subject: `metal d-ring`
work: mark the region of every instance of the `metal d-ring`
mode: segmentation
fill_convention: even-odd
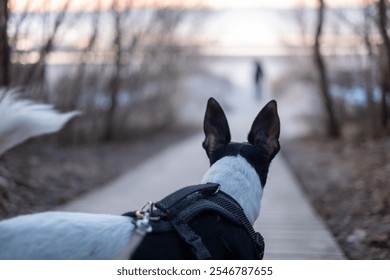
[[[212,192],[212,195],[216,195],[220,190],[220,186],[219,183],[217,188],[214,192],[213,194]]]

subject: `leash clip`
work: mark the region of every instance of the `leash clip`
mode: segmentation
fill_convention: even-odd
[[[150,215],[153,208],[153,202],[148,202],[140,210],[130,213],[131,212],[123,214],[125,216],[130,216],[135,227],[134,231],[134,235],[131,236],[124,249],[117,255],[116,259],[129,259],[135,251],[139,245],[146,234],[152,231],[152,227],[150,224]]]
[[[137,218],[135,222],[136,229],[139,233],[144,234],[148,233],[152,231],[152,228],[150,224],[150,215],[153,208],[153,203],[149,201],[139,210],[135,212],[136,218]]]

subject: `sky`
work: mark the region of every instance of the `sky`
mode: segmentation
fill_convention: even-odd
[[[126,6],[126,4],[130,3],[134,6],[154,6],[182,6],[191,8],[192,7],[208,7],[212,9],[241,8],[291,8],[304,5],[311,7],[316,6],[318,0],[117,0],[117,5],[120,7]],[[93,10],[98,8],[103,9],[107,9],[111,7],[113,0],[107,0],[93,1],[89,0],[9,0],[11,9],[15,11],[23,11],[27,9],[35,11],[42,11],[42,7],[49,7],[50,10],[62,10],[68,1],[70,10]],[[362,2],[372,1],[374,0],[324,0],[330,6],[356,6],[361,5]]]
[[[308,6],[312,7],[317,5],[318,0],[278,0],[274,1],[270,0],[205,0],[206,3],[215,8],[263,8],[261,7],[268,8],[291,8],[304,5],[304,6]],[[331,6],[350,6],[361,5],[359,4],[364,1],[360,0],[325,0],[325,3]]]
[[[212,9],[211,15],[203,20],[199,29],[198,36],[193,36],[194,40],[205,45],[206,53],[221,53],[241,55],[247,55],[260,52],[268,54],[277,54],[280,50],[281,44],[287,39],[291,40],[297,37],[298,31],[292,20],[291,14],[291,8],[304,4],[312,8],[318,0],[117,0],[119,8],[124,7],[127,2],[139,7],[148,3],[154,7],[157,5],[181,5],[185,3],[186,7],[190,7],[199,6],[199,3]],[[111,7],[114,0],[9,0],[11,7],[15,10],[19,9],[23,11],[27,10],[42,11],[41,7],[45,5],[54,11],[63,10],[67,2],[71,3],[68,10],[79,11],[91,11],[97,8],[96,3],[100,3],[100,9],[106,10]],[[331,6],[356,6],[367,0],[324,0]],[[78,38],[80,37],[77,33],[74,37]]]

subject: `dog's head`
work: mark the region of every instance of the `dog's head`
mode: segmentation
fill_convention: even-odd
[[[203,143],[204,148],[210,161],[210,165],[212,165],[223,157],[230,156],[242,156],[256,170],[263,188],[266,182],[269,166],[272,160],[280,149],[279,139],[280,129],[280,123],[277,108],[277,104],[274,100],[265,105],[255,119],[248,135],[248,142],[239,143],[231,142],[231,138],[229,126],[224,111],[215,99],[209,98],[204,120],[204,130],[206,138]]]

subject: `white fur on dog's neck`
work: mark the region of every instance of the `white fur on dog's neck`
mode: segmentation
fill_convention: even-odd
[[[202,183],[206,183],[208,182],[220,184],[221,190],[233,197],[242,207],[248,219],[251,223],[253,225],[259,214],[260,210],[260,205],[262,194],[262,188],[259,177],[254,168],[248,163],[246,159],[241,156],[227,156],[219,160],[212,165],[203,177]]]

